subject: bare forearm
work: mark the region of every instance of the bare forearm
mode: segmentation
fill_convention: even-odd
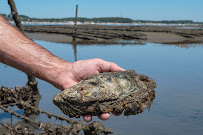
[[[52,83],[56,80],[53,79],[57,78],[57,75],[63,70],[64,66],[64,64],[69,64],[66,61],[59,58],[55,56],[47,50],[30,40],[15,28],[12,26],[5,20],[0,16],[0,62],[2,62],[13,67],[18,69],[24,72],[49,82]]]

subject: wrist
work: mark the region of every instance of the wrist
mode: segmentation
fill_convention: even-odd
[[[44,80],[50,83],[57,88],[62,89],[60,90],[64,89],[63,86],[64,83],[63,82],[65,78],[63,77],[67,76],[66,74],[71,72],[72,64],[71,62],[68,62],[64,60],[64,61],[57,62],[53,64],[53,67],[49,70],[44,72],[46,72],[46,76],[45,74],[43,81]]]
[[[55,67],[50,71],[48,79],[50,79],[45,81],[47,81],[57,88],[61,90],[63,90],[75,84],[75,80],[76,82],[75,78],[72,73],[72,68],[73,64],[72,62],[62,61],[64,62],[60,62],[56,64],[56,67]]]

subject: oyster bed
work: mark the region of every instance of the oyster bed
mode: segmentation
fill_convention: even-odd
[[[56,135],[73,134],[79,134],[80,131],[83,131],[85,135],[86,134],[90,135],[99,134],[112,134],[113,132],[112,130],[104,127],[101,123],[96,121],[89,124],[83,124],[82,121],[77,121],[53,114],[39,109],[39,108],[35,107],[35,102],[40,99],[40,95],[38,90],[34,90],[30,87],[25,86],[21,87],[15,87],[15,90],[11,88],[9,88],[2,86],[0,89],[0,109],[10,114],[11,116],[13,115],[24,120],[24,122],[28,124],[32,124],[36,129],[40,129],[41,131],[42,132],[36,134],[42,135],[53,134],[53,135],[58,134]],[[24,134],[35,135],[36,133],[31,131],[28,126],[24,127],[19,124],[12,124],[12,117],[11,118],[11,122],[10,124],[6,123],[0,121],[0,125],[1,125],[7,129],[6,134],[13,135],[20,135]],[[40,113],[46,114],[49,118],[53,117],[57,119],[55,120],[65,121],[70,124],[70,126],[66,126],[48,123],[46,123],[39,121],[32,120],[32,119],[28,117],[32,114],[37,115],[41,114]],[[16,106],[20,109],[24,109],[24,115],[22,115],[9,108],[12,106]]]

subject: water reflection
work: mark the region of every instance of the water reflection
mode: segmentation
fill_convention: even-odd
[[[156,98],[149,111],[145,111],[141,114],[135,116],[131,116],[127,119],[123,116],[117,117],[112,115],[108,121],[101,121],[95,117],[92,119],[102,122],[107,127],[113,129],[114,133],[119,135],[128,134],[141,134],[145,135],[152,134],[160,135],[165,134],[180,134],[189,135],[193,134],[198,135],[203,132],[202,125],[203,127],[203,90],[202,92],[203,84],[203,64],[202,60],[203,56],[203,46],[194,44],[188,48],[182,48],[178,46],[156,44],[146,43],[146,45],[123,45],[119,44],[109,45],[81,45],[77,44],[75,47],[75,52],[73,45],[41,41],[35,41],[56,55],[68,61],[72,62],[76,60],[75,58],[82,60],[83,59],[87,59],[99,57],[105,60],[114,62],[126,69],[133,69],[140,74],[144,74],[152,78],[157,83],[156,94]],[[53,97],[60,91],[55,88],[51,85],[43,81],[39,80],[39,89],[42,96],[39,106],[40,109],[60,115],[64,115],[52,102]],[[0,64],[0,84],[10,87],[14,87],[16,85],[25,85],[26,76],[20,72],[10,67],[4,68],[4,65]],[[49,119],[43,115],[36,118],[36,120],[58,124],[66,125],[66,123],[55,122],[55,119]]]
[[[74,53],[75,61],[77,61],[77,43],[75,42],[72,44],[73,46]]]

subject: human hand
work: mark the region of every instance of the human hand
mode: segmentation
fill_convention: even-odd
[[[72,86],[78,83],[82,80],[85,80],[87,77],[92,75],[101,73],[106,72],[124,71],[124,69],[120,67],[116,64],[111,62],[105,61],[101,59],[97,58],[94,59],[84,60],[77,61],[73,63],[68,63],[60,73],[57,78],[56,82],[58,82],[58,85],[57,85],[59,89],[63,90]],[[109,119],[110,115],[110,113],[104,113],[97,117],[101,119],[101,120],[105,120]],[[83,117],[84,121],[88,122],[92,120],[92,116],[90,115],[86,115]]]

